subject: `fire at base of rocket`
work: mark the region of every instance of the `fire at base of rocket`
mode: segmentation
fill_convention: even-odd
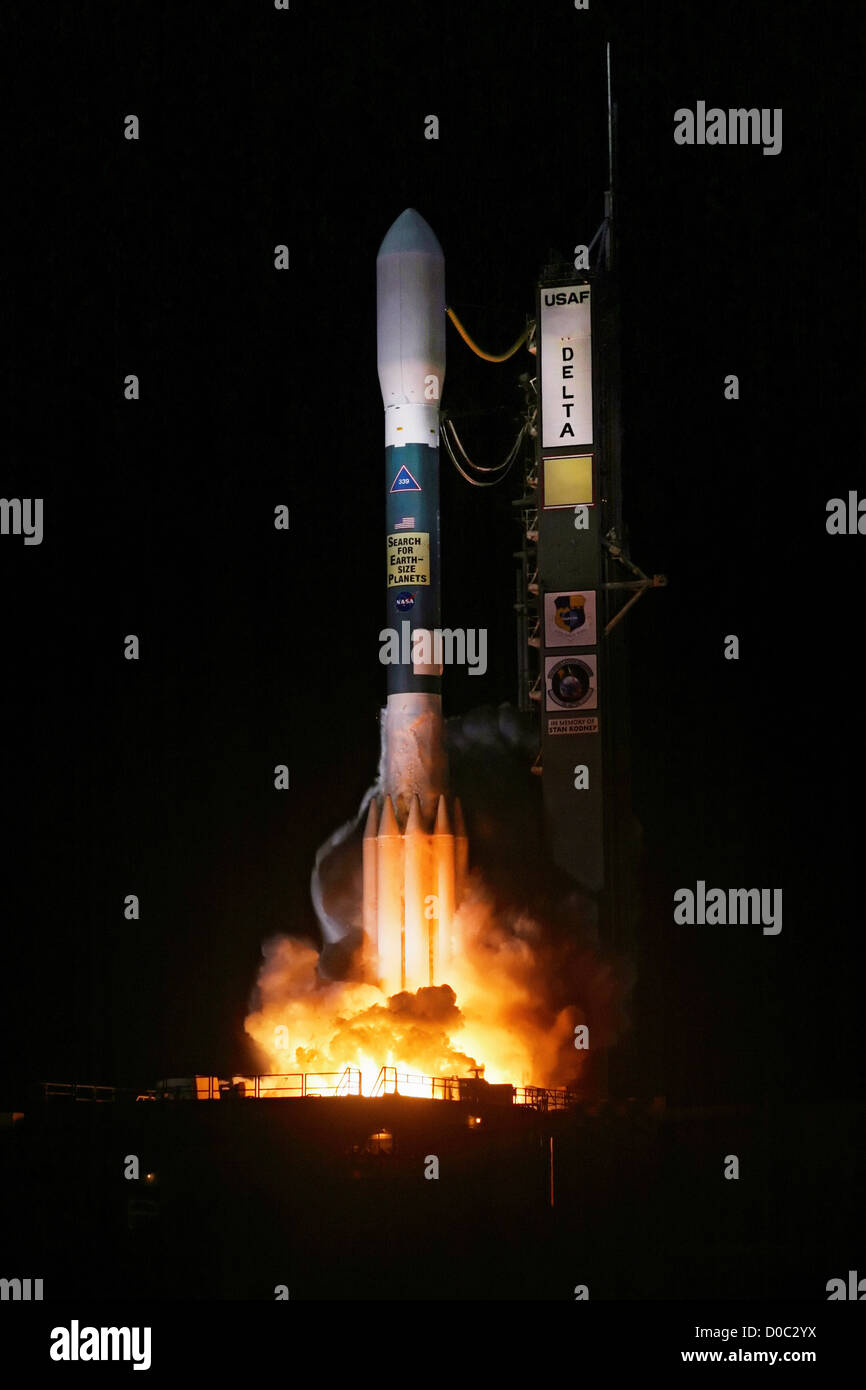
[[[381,811],[375,798],[370,804],[363,842],[363,924],[370,954],[375,958],[377,982],[386,994],[447,982],[449,963],[461,950],[455,915],[465,892],[468,867],[468,843],[460,802],[456,799],[450,816],[445,795],[439,797],[434,820],[427,819],[417,796],[411,802],[405,822],[401,829],[391,796],[385,795]]]

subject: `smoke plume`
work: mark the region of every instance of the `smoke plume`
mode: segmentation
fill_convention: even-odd
[[[268,941],[246,1029],[262,1051],[271,1072],[333,1072],[360,1066],[367,1086],[383,1064],[435,1076],[464,1076],[483,1065],[486,1080],[541,1085],[578,1084],[588,1052],[575,1047],[575,1028],[582,1023],[588,1026],[590,1054],[611,1045],[626,1027],[626,1004],[633,977],[629,961],[607,954],[599,944],[595,903],[549,860],[545,847],[538,780],[528,772],[535,749],[533,727],[508,705],[448,720],[446,734],[452,794],[460,796],[466,817],[472,870],[468,890],[457,914],[464,952],[451,966],[447,983],[386,997],[375,984],[362,933],[361,842],[369,800],[380,791],[379,782],[366,793],[357,816],[334,833],[317,853],[310,889],[325,941],[322,951],[288,936]]]

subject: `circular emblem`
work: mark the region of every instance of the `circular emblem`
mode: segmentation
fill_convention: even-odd
[[[592,670],[585,662],[573,657],[562,659],[550,672],[549,677],[551,699],[562,708],[573,709],[581,706],[592,695]]]
[[[413,609],[415,602],[415,595],[407,591],[402,591],[396,595],[396,607],[399,611],[403,612]]]

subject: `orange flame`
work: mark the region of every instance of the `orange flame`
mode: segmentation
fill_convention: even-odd
[[[382,1066],[396,1066],[399,1071],[438,1077],[468,1076],[480,1066],[487,1082],[550,1086],[577,1081],[587,1054],[574,1046],[576,1025],[591,1022],[591,1046],[609,1045],[619,1024],[618,1010],[622,989],[616,970],[591,947],[572,938],[553,947],[538,922],[523,914],[500,922],[483,888],[476,882],[458,912],[463,955],[449,967],[449,983],[387,995],[373,983],[322,980],[317,970],[319,954],[312,946],[284,936],[266,944],[258,982],[258,1007],[246,1018],[245,1029],[261,1050],[269,1073],[342,1073],[347,1067],[360,1068],[363,1094],[369,1094]],[[400,1093],[412,1093],[404,1083]]]

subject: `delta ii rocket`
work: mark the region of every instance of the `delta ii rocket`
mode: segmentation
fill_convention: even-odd
[[[453,919],[465,886],[468,864],[468,843],[459,802],[449,805],[441,694],[442,665],[429,664],[436,654],[431,636],[440,623],[439,410],[445,371],[445,314],[444,255],[434,232],[417,212],[409,208],[391,225],[377,256],[377,359],[385,416],[386,606],[388,632],[399,636],[403,664],[388,664],[387,699],[381,722],[380,798],[371,801],[363,841],[363,925],[370,952],[377,958],[377,978],[387,994],[448,982],[448,967],[458,949]]]

